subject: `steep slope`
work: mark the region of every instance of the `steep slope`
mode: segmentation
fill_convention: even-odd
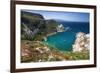
[[[32,40],[36,38],[38,40],[42,40],[42,36],[43,37],[49,34],[57,31],[56,27],[60,24],[58,23],[54,20],[50,19],[52,20],[48,20],[44,19],[45,18],[41,15],[36,13],[27,12],[23,11],[21,11],[21,39],[26,39],[24,40],[28,39],[26,40]]]
[[[42,15],[34,13],[33,13],[22,11],[21,14],[21,29],[22,39],[33,39],[35,36],[41,29],[42,32],[45,27],[45,21]]]

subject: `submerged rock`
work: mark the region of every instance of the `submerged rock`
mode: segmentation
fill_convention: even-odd
[[[77,33],[75,42],[73,46],[73,52],[80,52],[84,50],[88,50],[90,46],[90,42],[89,35],[87,36],[88,35],[82,32],[78,32],[80,33]]]

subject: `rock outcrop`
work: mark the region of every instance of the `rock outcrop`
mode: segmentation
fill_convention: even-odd
[[[58,32],[63,32],[65,30],[63,25],[61,23],[59,26],[58,24],[57,31]]]
[[[35,13],[23,11],[21,11],[21,38],[25,40],[33,40],[35,36],[36,37],[39,37],[37,36],[38,34],[41,35],[43,37],[49,34],[57,31],[56,27],[60,24],[58,23],[54,20],[52,19],[48,20],[44,19],[43,15]]]
[[[84,50],[89,50],[90,45],[90,41],[89,36],[86,36],[88,35],[82,32],[78,32],[80,33],[77,33],[75,42],[73,46],[73,52],[80,52]]]

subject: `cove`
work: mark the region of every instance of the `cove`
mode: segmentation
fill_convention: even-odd
[[[45,41],[43,42],[49,46],[51,46],[58,49],[58,50],[65,51],[72,51],[72,46],[74,43],[76,38],[76,34],[79,32],[89,33],[89,23],[83,22],[59,22],[62,23],[65,28],[68,27],[71,29],[69,31],[59,32],[53,35],[47,37],[47,41]]]

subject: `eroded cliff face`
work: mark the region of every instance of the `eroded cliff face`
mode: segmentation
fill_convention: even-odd
[[[86,34],[82,32],[78,32],[80,33],[77,33],[75,42],[73,46],[73,52],[80,52],[85,50],[89,50],[90,46],[90,40],[89,35]]]
[[[60,24],[58,23],[54,20],[53,19],[47,20],[43,17],[43,15],[35,13],[28,12],[24,11],[21,11],[21,38],[25,40],[33,40],[34,38],[39,36],[40,35],[44,37],[45,36],[48,34],[52,33],[57,31],[56,27]],[[42,40],[42,37],[38,37],[41,38]]]
[[[34,38],[37,33],[41,30],[43,30],[44,27],[45,29],[44,23],[45,25],[44,17],[42,15],[35,13],[28,12],[24,11],[21,11],[21,37],[22,39],[26,39],[30,40]]]

